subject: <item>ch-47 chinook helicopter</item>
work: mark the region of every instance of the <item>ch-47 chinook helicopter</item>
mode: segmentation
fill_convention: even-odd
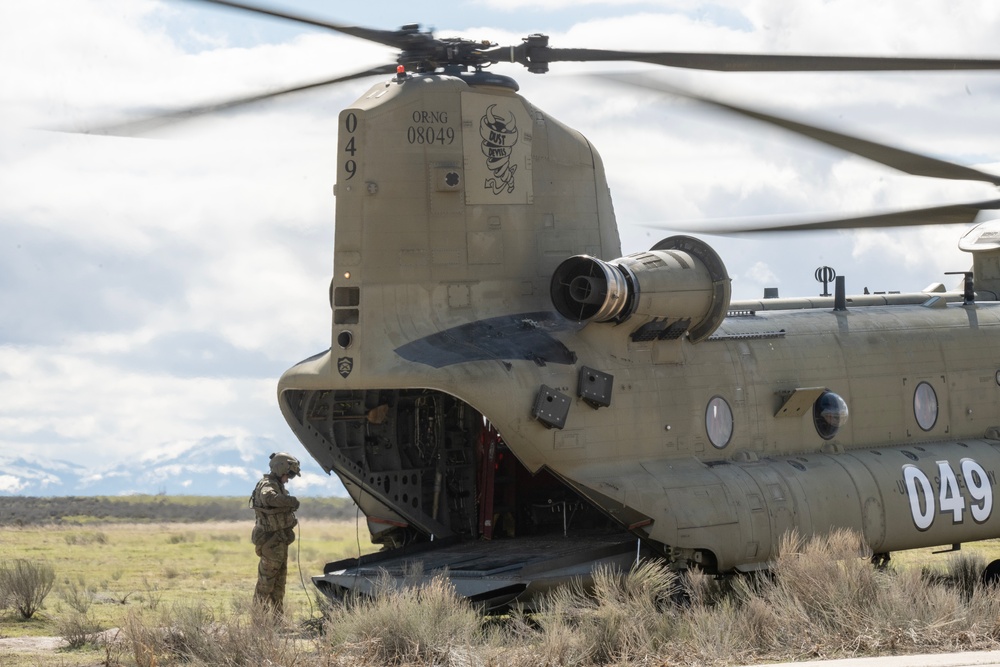
[[[321,86],[377,74],[379,81],[339,114],[331,348],[292,366],[278,382],[279,408],[302,444],[325,471],[337,474],[365,515],[379,554],[329,564],[315,582],[329,596],[368,590],[381,572],[411,579],[447,571],[461,594],[494,607],[530,597],[601,562],[626,567],[641,555],[718,574],[767,568],[784,533],[815,534],[846,526],[859,532],[874,554],[1000,537],[1000,302],[1000,226],[985,222],[960,241],[974,264],[960,291],[848,296],[842,287],[831,297],[733,302],[725,263],[704,240],[671,235],[645,251],[623,256],[602,161],[588,140],[518,95],[516,81],[486,69],[496,62],[516,62],[539,74],[558,61],[631,61],[674,67],[737,71],[1000,69],[1000,60],[663,53],[551,48],[540,34],[512,46],[439,38],[410,25],[393,32],[346,26],[228,1],[203,0],[327,28],[392,47],[400,53],[396,63],[317,83]],[[1000,183],[996,175],[730,105],[733,109],[912,174]],[[1000,208],[1000,199],[787,227],[798,229],[972,222],[979,211]]]

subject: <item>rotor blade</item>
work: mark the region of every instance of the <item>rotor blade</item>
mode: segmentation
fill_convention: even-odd
[[[531,62],[591,61],[634,61],[666,66],[702,70],[752,72],[885,71],[947,70],[1000,70],[1000,59],[989,59],[877,56],[829,56],[792,54],[784,55],[741,54],[737,53],[643,52],[577,48],[546,48],[527,52]]]
[[[354,26],[345,26],[306,16],[230,0],[194,0],[206,4],[213,4],[239,10],[280,18],[327,29],[389,46],[401,50],[407,46],[407,42],[397,31],[387,31]]]
[[[975,222],[980,211],[1000,209],[1000,199],[923,208],[847,218],[818,220],[796,223],[789,223],[777,218],[765,218],[765,223],[759,218],[719,222],[705,221],[697,226],[657,225],[675,230],[719,234],[848,229],[932,225],[967,224]]]
[[[1000,176],[965,166],[834,131],[783,118],[730,103],[721,101],[680,89],[674,86],[644,78],[626,77],[619,75],[600,75],[604,78],[659,92],[688,98],[774,125],[909,174],[946,179],[982,181],[1000,186]]]
[[[254,95],[176,110],[168,111],[121,123],[98,125],[82,129],[64,130],[78,133],[120,136],[137,136],[157,129],[212,113],[220,112],[289,94],[295,93],[369,76],[388,74],[396,71],[396,65],[384,65],[367,70],[338,77]]]

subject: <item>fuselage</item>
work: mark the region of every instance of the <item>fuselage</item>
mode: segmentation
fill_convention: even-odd
[[[436,536],[491,537],[497,506],[508,504],[519,530],[538,505],[561,489],[597,513],[680,565],[695,563],[719,570],[765,566],[783,532],[817,533],[841,526],[858,529],[876,552],[1000,536],[991,501],[1000,457],[992,444],[997,424],[999,306],[995,303],[916,305],[861,305],[862,297],[848,301],[846,311],[825,307],[782,311],[729,302],[728,275],[688,241],[623,258],[601,159],[588,141],[515,94],[516,86],[501,77],[431,75],[400,78],[376,86],[340,115],[331,349],[289,369],[279,384],[279,402],[290,425],[323,468],[337,474],[368,516],[373,538],[393,543]],[[626,304],[607,308],[606,322],[568,317],[552,303],[553,275],[571,257],[608,259],[609,272],[635,292]],[[510,450],[522,470],[505,482],[494,452],[497,441]],[[592,277],[574,274],[573,297],[589,304]]]
[[[696,345],[674,342],[676,357],[649,346],[633,346],[611,373],[628,381],[615,383],[615,405],[631,407],[616,420],[614,435],[597,444],[592,440],[601,429],[583,425],[578,436],[596,456],[560,457],[554,449],[547,461],[558,459],[570,478],[608,498],[654,519],[646,531],[656,541],[682,548],[706,548],[724,569],[767,560],[786,529],[809,535],[838,525],[861,531],[876,552],[994,537],[1000,530],[990,511],[998,459],[995,443],[998,393],[996,350],[1000,309],[997,303],[953,304],[940,308],[920,306],[858,306],[839,313],[830,308],[765,312],[744,310],[727,318],[710,338]],[[814,414],[815,401],[827,390],[841,396],[850,413],[835,429]],[[713,435],[713,420],[726,420]],[[742,552],[727,546],[738,542],[746,547]],[[586,417],[599,422],[601,410]]]

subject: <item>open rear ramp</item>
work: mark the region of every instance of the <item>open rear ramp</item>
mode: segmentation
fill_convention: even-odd
[[[446,573],[460,595],[490,611],[499,611],[517,602],[531,608],[539,596],[554,587],[577,578],[588,581],[595,565],[606,564],[625,570],[629,569],[641,553],[636,538],[623,531],[601,531],[568,537],[556,536],[525,537],[516,539],[472,540],[449,539],[383,551],[356,559],[347,559],[326,564],[323,575],[312,578],[314,583],[325,594],[334,599],[342,599],[352,594],[371,595],[381,577],[387,577],[395,586],[418,586],[429,582],[436,576]]]

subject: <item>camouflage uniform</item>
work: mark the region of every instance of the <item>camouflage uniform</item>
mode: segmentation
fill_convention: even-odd
[[[288,546],[295,540],[294,527],[298,524],[294,513],[299,507],[299,501],[286,490],[280,476],[272,472],[266,475],[259,481],[250,498],[250,503],[256,514],[256,520],[251,539],[259,558],[258,575],[254,599],[271,605],[277,613],[282,613],[287,571]]]

